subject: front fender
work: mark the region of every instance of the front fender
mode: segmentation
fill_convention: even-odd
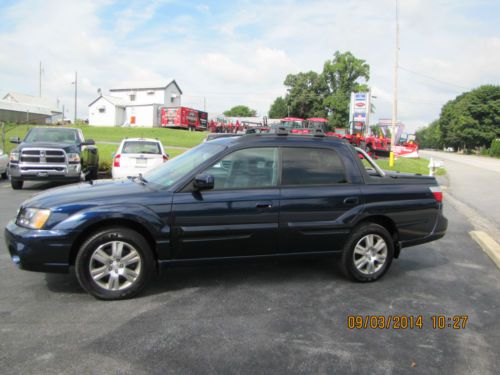
[[[154,211],[144,206],[136,204],[120,204],[120,206],[114,205],[104,205],[87,208],[72,215],[55,225],[53,229],[64,230],[70,230],[80,232],[84,231],[88,228],[100,222],[116,220],[127,220],[138,224],[146,228],[156,240],[161,240],[162,236],[168,238],[169,234],[169,228]]]

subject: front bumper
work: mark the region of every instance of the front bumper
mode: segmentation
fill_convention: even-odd
[[[12,178],[20,180],[79,180],[81,175],[81,164],[54,164],[32,163],[9,163],[9,172]]]
[[[5,241],[12,260],[18,267],[24,270],[43,272],[68,272],[69,268],[70,254],[75,235],[75,233],[61,230],[35,230],[29,229],[16,225],[14,221],[10,221],[5,229]]]

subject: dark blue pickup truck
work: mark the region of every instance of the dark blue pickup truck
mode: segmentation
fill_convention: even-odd
[[[50,190],[35,196],[22,204],[15,220],[10,222],[5,231],[6,244],[13,260],[21,269],[46,272],[65,272],[74,265],[81,287],[99,299],[122,299],[138,294],[162,265],[204,260],[292,255],[317,255],[341,253],[341,269],[352,279],[365,282],[380,279],[403,248],[435,240],[444,236],[448,223],[442,212],[442,193],[434,177],[384,172],[364,153],[364,158],[372,167],[366,169],[357,153],[363,153],[342,140],[321,136],[295,136],[284,134],[254,134],[213,140],[200,145],[145,174],[135,178],[89,182]]]

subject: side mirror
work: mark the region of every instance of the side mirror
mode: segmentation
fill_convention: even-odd
[[[214,185],[214,178],[212,175],[208,174],[200,174],[195,177],[193,184],[194,187],[199,190],[208,190],[213,189]]]
[[[93,139],[89,139],[83,142],[82,143],[83,146],[95,145],[95,141]]]
[[[11,137],[10,139],[10,143],[19,144],[21,143],[21,139],[18,137]]]

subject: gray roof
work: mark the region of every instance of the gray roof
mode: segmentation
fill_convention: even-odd
[[[145,81],[125,82],[121,84],[116,87],[109,90],[110,92],[117,91],[123,91],[142,90],[146,90],[163,89],[167,87],[171,84],[175,84],[181,93],[182,95],[182,91],[174,79],[167,80],[155,81]]]
[[[13,101],[5,100],[0,100],[0,110],[4,110],[17,112],[21,112],[51,116],[56,113],[62,113],[60,112],[55,112],[44,106],[40,106],[23,103],[18,103]]]
[[[90,103],[89,106],[89,107],[95,103],[102,98],[102,99],[106,100],[112,104],[116,106],[123,107],[127,106],[130,103],[125,100],[121,98],[112,96],[105,95],[101,95]]]
[[[19,103],[37,107],[44,107],[49,109],[53,112],[60,112],[56,107],[56,103],[52,100],[48,98],[36,96],[13,92],[9,92],[4,96],[3,100],[15,103]]]

